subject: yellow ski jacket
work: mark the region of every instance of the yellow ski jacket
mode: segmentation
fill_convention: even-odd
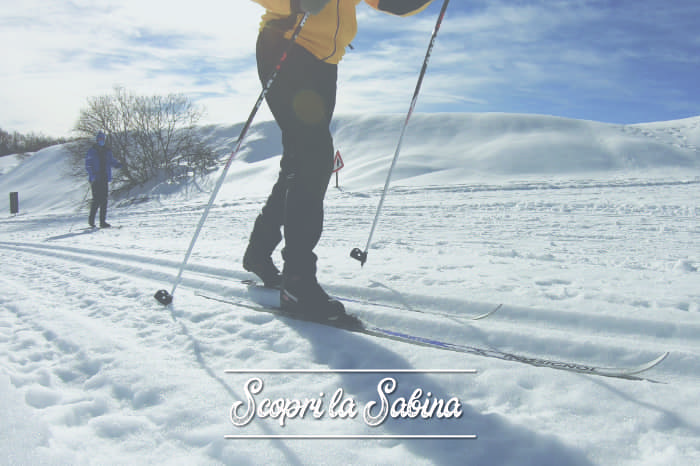
[[[296,42],[305,48],[322,61],[334,64],[340,63],[346,48],[357,34],[356,7],[362,0],[331,0],[318,15],[310,15]],[[296,22],[290,25],[285,37],[290,38],[293,29],[301,18],[299,11],[293,11],[292,4],[299,4],[294,0],[252,0],[264,7],[266,11],[262,18],[261,29],[271,21],[284,20],[297,14]],[[400,16],[408,16],[424,10],[432,0],[363,0],[369,5],[377,10]]]

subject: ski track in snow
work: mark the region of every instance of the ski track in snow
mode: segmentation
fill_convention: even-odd
[[[661,320],[606,315],[600,316],[552,310],[528,308],[510,305],[505,308],[508,320],[501,323],[497,329],[489,329],[488,338],[483,341],[493,347],[504,347],[509,341],[518,340],[518,347],[533,355],[557,349],[551,355],[564,354],[570,357],[585,355],[591,350],[599,352],[605,348],[611,364],[625,356],[629,347],[639,338],[657,338],[658,342],[652,342],[645,349],[644,357],[651,357],[670,348],[683,352],[683,343],[693,348],[694,337],[700,332],[700,326],[691,324],[678,325]],[[58,276],[66,274],[82,282],[90,279],[82,271],[84,265],[96,270],[95,282],[103,295],[119,294],[121,287],[108,285],[112,281],[119,281],[120,275],[133,276],[166,283],[173,283],[178,265],[177,261],[150,258],[137,255],[65,246],[18,242],[0,244],[19,253],[24,264],[33,264],[43,277],[49,271]],[[346,286],[334,287],[343,290],[337,294],[350,298],[372,300],[376,305],[350,303],[349,306],[377,325],[391,326],[396,313],[401,314],[406,326],[409,313],[415,322],[413,331],[437,338],[450,333],[459,341],[472,341],[476,335],[464,331],[477,326],[457,319],[480,313],[493,304],[471,302],[454,298],[432,298],[428,296],[402,294],[376,282],[369,286],[373,293],[367,293],[367,288]],[[236,282],[250,277],[246,272],[199,265],[190,263],[180,287],[184,288],[245,297],[245,286]],[[535,332],[523,335],[525,327],[540,328],[546,321],[547,333],[545,338]],[[570,284],[565,280],[539,281],[537,285],[545,287]],[[69,296],[84,294],[84,289],[71,290],[70,281],[63,287]],[[699,362],[690,352],[687,366],[678,367],[684,371]],[[423,305],[422,314],[410,314],[410,310],[416,308],[415,303]],[[86,307],[96,304],[96,300],[91,299],[80,305]],[[453,328],[455,324],[468,327],[459,333]],[[137,297],[140,292],[133,289],[126,297]],[[32,282],[30,275],[21,277],[24,282]],[[577,335],[585,340],[576,344]],[[596,334],[596,341],[591,341],[591,334]],[[594,342],[597,346],[588,349]],[[400,311],[403,305],[407,311]],[[506,346],[513,350],[517,347]]]
[[[497,179],[467,185],[425,186],[398,183],[390,190],[365,267],[348,257],[352,247],[363,247],[381,191],[329,188],[324,235],[318,247],[320,280],[331,293],[377,304],[347,304],[371,323],[445,341],[495,349],[530,356],[606,366],[633,366],[670,350],[669,358],[644,375],[664,383],[613,380],[401,344],[275,317],[195,297],[195,289],[230,296],[245,296],[241,257],[264,195],[224,195],[213,207],[170,308],[153,300],[155,290],[170,288],[206,201],[202,196],[165,202],[113,203],[109,220],[120,229],[84,232],[85,212],[35,212],[0,218],[0,402],[6,422],[0,433],[0,446],[9,464],[360,464],[637,465],[700,464],[700,407],[696,388],[700,382],[699,178],[691,173],[686,176],[604,174],[597,176]],[[327,374],[266,376],[265,394],[270,397],[313,396],[342,387],[358,399],[375,400],[377,377],[336,374],[333,369],[477,369],[477,375],[421,373],[399,377],[404,392],[418,386],[438,397],[458,396],[464,403],[464,417],[448,422],[388,421],[381,431],[388,434],[478,434],[478,440],[230,441],[223,436],[236,432],[227,415],[233,401],[243,399],[243,377],[226,374],[227,369],[300,369],[329,369]],[[359,422],[292,420],[283,431],[275,420],[255,422],[245,434],[374,434]],[[652,124],[622,127],[621,132],[695,151],[695,140]],[[487,312],[499,303],[505,304],[496,314],[476,323],[461,318]]]

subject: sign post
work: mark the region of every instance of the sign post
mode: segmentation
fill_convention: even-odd
[[[339,179],[338,172],[344,167],[344,163],[343,161],[339,150],[337,150],[335,155],[333,173],[335,173],[336,183],[336,188],[339,188]]]
[[[19,203],[18,192],[10,192],[10,213],[13,214],[17,214],[19,211]]]

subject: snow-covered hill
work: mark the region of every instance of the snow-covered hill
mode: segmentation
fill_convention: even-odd
[[[263,314],[197,297],[195,289],[236,297],[246,296],[240,260],[253,222],[277,173],[280,149],[279,132],[271,121],[254,125],[212,209],[171,307],[163,308],[152,296],[157,289],[170,287],[217,175],[185,186],[158,185],[112,201],[109,219],[118,229],[86,232],[85,180],[71,177],[64,149],[52,146],[20,161],[16,156],[0,158],[0,192],[19,191],[20,215],[10,217],[7,193],[0,203],[0,387],[0,450],[7,464],[306,464],[641,465],[700,464],[698,384],[700,380],[700,118],[626,126],[541,116],[490,114],[417,114],[412,120],[365,267],[347,256],[352,247],[364,248],[404,115],[338,116],[333,125],[336,145],[346,164],[339,177],[341,189],[328,189],[325,233],[318,248],[320,280],[330,292],[358,300],[347,307],[372,323],[431,338],[529,356],[605,366],[633,366],[669,350],[668,359],[644,375],[664,383],[601,378],[385,341]],[[422,388],[424,400],[458,398],[463,412],[459,419],[390,419],[379,427],[368,427],[362,418],[291,417],[282,428],[279,419],[257,419],[239,429],[228,419],[233,402],[246,400],[245,383],[256,375],[265,381],[259,399],[320,399],[326,411],[337,389],[361,407],[379,399],[376,386],[383,377],[392,377],[400,384],[391,401]],[[202,127],[202,134],[226,158],[236,141],[241,125]],[[229,435],[339,436],[331,439],[225,439]],[[405,436],[477,434],[474,440],[410,439]],[[501,303],[504,308],[483,321],[465,319]],[[306,373],[272,373],[279,370],[311,369]],[[379,372],[347,373],[343,368]],[[443,371],[472,369],[476,374]]]
[[[417,114],[412,118],[392,180],[392,186],[437,186],[479,184],[497,178],[502,181],[530,179],[551,180],[597,176],[642,177],[649,170],[680,174],[700,169],[700,117],[668,122],[633,125],[615,125],[547,116],[498,114]],[[337,117],[333,124],[334,139],[346,165],[341,174],[343,188],[364,191],[383,186],[405,115],[375,115],[363,117],[346,115]],[[60,145],[39,152],[14,170],[2,169],[15,165],[17,156],[6,157],[0,168],[0,182],[9,189],[20,192],[25,210],[70,210],[85,197],[87,186],[82,179],[71,179],[67,155]],[[227,182],[219,199],[255,194],[267,194],[270,179],[277,173],[281,144],[279,130],[274,122],[266,121],[253,126],[229,173]],[[228,157],[239,135],[242,124],[228,126],[208,126],[201,129],[202,136],[223,159]],[[159,185],[144,192],[130,195],[197,197],[196,188]],[[255,182],[259,174],[264,181]],[[45,191],[51,186],[51,196]],[[200,196],[208,197],[206,190]]]

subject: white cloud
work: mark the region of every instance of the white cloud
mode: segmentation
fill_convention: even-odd
[[[541,0],[525,4],[494,0],[476,0],[468,3],[452,2],[437,40],[418,105],[418,111],[528,111],[574,117],[624,119],[637,114],[640,107],[652,116],[700,106],[700,96],[690,77],[700,75],[700,34],[692,25],[700,13],[697,1],[677,0],[659,9],[652,0],[605,2],[593,0]],[[115,84],[137,93],[185,93],[207,107],[208,122],[244,121],[260,90],[255,67],[255,44],[262,8],[250,0],[223,2],[207,0],[184,4],[156,0],[90,1],[85,0],[61,1],[29,0],[0,11],[0,38],[3,67],[0,77],[0,128],[67,135],[87,98],[111,93]],[[341,66],[337,112],[407,111],[440,4],[435,1],[428,11],[405,19],[379,13],[365,6],[358,8],[359,33]],[[631,102],[636,109],[625,114],[625,102]],[[597,109],[589,103],[594,95],[599,100]],[[265,108],[258,118],[270,117]]]
[[[114,84],[139,93],[209,91],[210,83],[200,88],[201,72],[210,73],[221,80],[214,91],[223,92],[227,86],[225,80],[254,65],[254,47],[261,7],[251,2],[216,2],[212,0],[201,0],[195,3],[178,5],[160,0],[146,2],[127,0],[118,3],[103,1],[55,2],[33,1],[18,3],[0,17],[0,43],[14,45],[3,49],[3,72],[0,78],[0,100],[3,110],[2,126],[22,131],[43,131],[57,135],[67,135],[87,98],[111,93]],[[234,110],[232,117],[237,118],[242,114]]]

